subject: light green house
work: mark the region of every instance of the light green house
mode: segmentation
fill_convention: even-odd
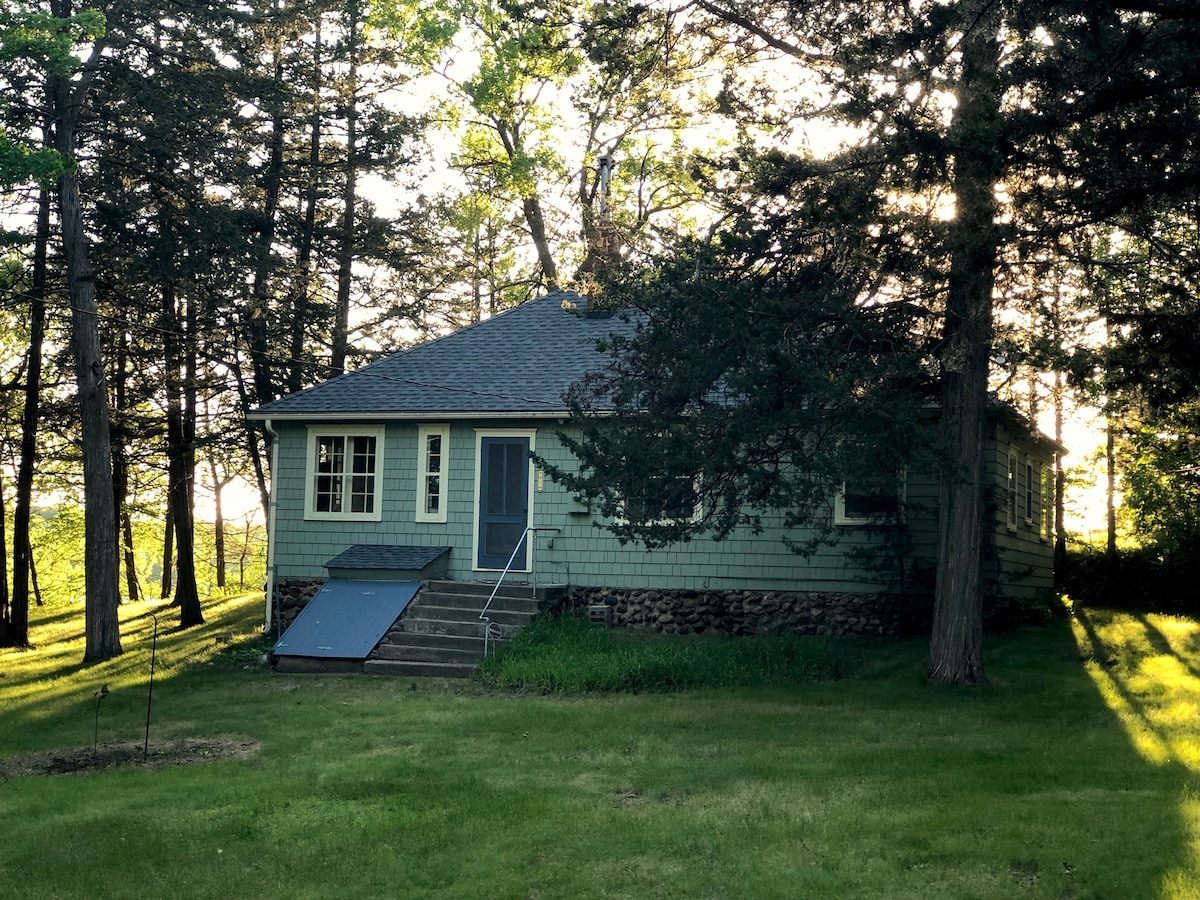
[[[595,342],[615,332],[631,334],[637,323],[619,313],[588,309],[585,298],[561,291],[261,407],[255,414],[274,435],[269,550],[268,621],[282,595],[310,592],[330,577],[412,581],[432,577],[494,584],[507,568],[504,580],[595,589],[703,592],[751,591],[872,596],[927,587],[934,555],[936,484],[914,475],[906,486],[905,555],[872,563],[855,550],[878,545],[888,537],[868,511],[839,496],[828,509],[838,540],[806,558],[787,549],[782,530],[769,524],[760,534],[736,532],[721,542],[704,539],[653,551],[617,541],[585,507],[535,465],[530,454],[568,470],[573,462],[556,435],[569,425],[564,395],[570,385],[607,362]],[[1050,587],[1052,558],[1049,481],[1056,446],[1008,412],[995,416],[990,446],[995,487],[993,583],[998,591],[1026,596]],[[411,564],[387,563],[410,550]]]

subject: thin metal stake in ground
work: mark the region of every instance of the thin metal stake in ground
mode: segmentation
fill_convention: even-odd
[[[94,717],[94,727],[93,756],[95,756],[98,746],[98,715],[101,702],[109,693],[108,685],[104,684],[99,691],[95,692],[96,702]]]
[[[148,748],[151,718],[151,712],[155,666],[158,625],[157,615],[150,613],[154,623],[150,672],[147,706],[147,712],[143,758],[145,762],[148,758]]]

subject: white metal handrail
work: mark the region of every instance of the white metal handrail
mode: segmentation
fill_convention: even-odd
[[[479,619],[483,623],[485,643],[484,648],[484,656],[488,654],[491,640],[490,629],[491,621],[487,614],[501,586],[504,579],[510,571],[517,555],[531,533],[535,534],[539,532],[560,532],[561,528],[549,526],[528,526],[523,532],[499,577],[491,593],[480,614]],[[530,553],[530,571],[533,594],[536,600],[537,579],[536,574],[536,543],[532,541],[529,543]]]

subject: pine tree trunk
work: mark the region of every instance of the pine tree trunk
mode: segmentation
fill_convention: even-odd
[[[171,484],[170,468],[168,465],[168,499],[164,522],[164,529],[160,599],[167,600],[171,595],[173,587],[174,557],[175,553],[174,546],[174,519],[171,500],[176,488]]]
[[[316,227],[316,214],[321,177],[322,113],[321,98],[322,76],[322,37],[320,21],[318,17],[313,38],[313,71],[312,112],[310,122],[308,167],[303,226],[299,239],[299,247],[291,302],[292,330],[287,386],[288,392],[297,392],[303,388],[305,342],[309,311],[309,298],[314,279],[312,256]]]
[[[33,483],[37,449],[37,434],[40,424],[41,374],[46,312],[47,264],[50,233],[51,193],[44,188],[39,195],[38,213],[29,301],[30,339],[22,416],[20,454],[17,473],[13,520],[12,584],[13,594],[8,618],[9,640],[14,646],[28,645],[28,620],[31,574],[30,531]]]
[[[223,488],[226,483],[220,479],[216,462],[209,456],[209,469],[213,481],[214,501],[214,549],[217,587],[223,590],[226,586],[226,553],[225,526],[223,514],[222,496]]]
[[[91,265],[80,197],[78,171],[70,168],[60,181],[59,206],[72,316],[72,333],[80,414],[85,514],[85,544],[84,559],[86,579],[84,663],[112,658],[121,653],[118,614],[119,601],[112,463],[108,402],[99,335],[94,271]],[[77,99],[71,96],[69,81],[58,79],[56,94],[56,147],[67,159],[74,159]]]
[[[204,623],[195,573],[194,523],[191,484],[192,474],[190,465],[193,455],[190,445],[186,419],[187,405],[184,396],[186,385],[181,382],[181,370],[185,364],[179,336],[182,322],[177,312],[174,286],[168,283],[162,286],[162,309],[164,328],[167,409],[166,416],[169,501],[175,536],[177,581],[173,605],[180,608],[181,628]]]
[[[127,594],[131,602],[140,602],[142,594],[136,568],[136,558],[132,522],[127,508],[122,515],[122,527],[124,558],[124,567],[126,579]]]
[[[348,45],[348,71],[342,87],[346,112],[346,157],[344,163],[343,208],[338,251],[338,283],[334,325],[332,334],[330,367],[335,375],[344,370],[349,341],[349,317],[355,244],[355,226],[358,155],[357,140],[358,114],[358,70],[359,10],[357,0],[351,0],[348,10],[347,39]]]
[[[993,295],[999,239],[994,186],[999,171],[996,126],[1000,99],[998,83],[999,15],[995,5],[984,0],[964,5],[965,21],[973,23],[962,42],[963,70],[955,121],[950,134],[954,156],[954,190],[958,213],[948,242],[951,256],[942,363],[942,431],[944,456],[940,491],[937,574],[929,676],[932,683],[973,685],[986,681],[982,655],[983,561],[986,480],[990,471],[985,458],[988,415],[988,378],[993,327]]]

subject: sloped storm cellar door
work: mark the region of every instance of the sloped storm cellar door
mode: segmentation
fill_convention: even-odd
[[[273,653],[278,656],[316,657],[342,659],[365,659],[407,607],[421,586],[418,582],[346,580],[330,579],[305,607],[274,646]]]

